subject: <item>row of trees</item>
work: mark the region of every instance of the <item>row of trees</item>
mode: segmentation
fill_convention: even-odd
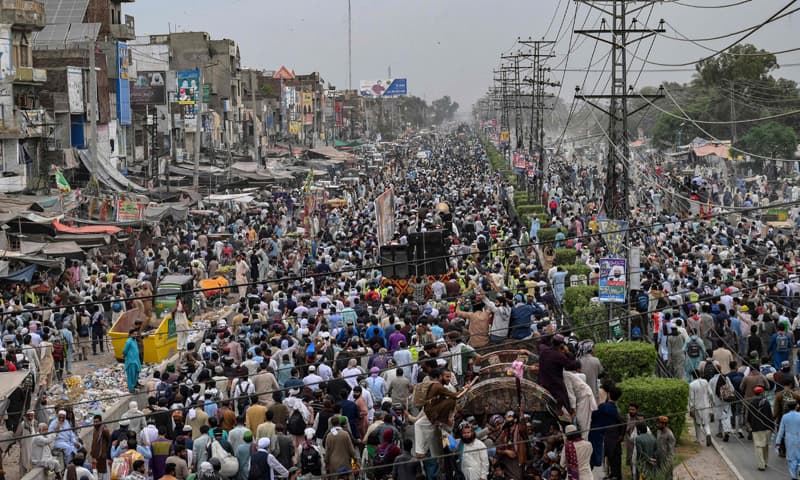
[[[681,108],[677,108],[668,97],[656,104],[671,113],[664,113],[650,106],[632,118],[631,126],[637,126],[650,133],[657,147],[666,148],[691,141],[694,137],[725,139],[732,140],[735,147],[748,152],[768,157],[793,158],[798,142],[796,133],[800,125],[800,115],[789,115],[758,122],[729,123],[773,116],[800,109],[800,91],[796,82],[774,75],[779,66],[776,56],[749,44],[741,44],[734,47],[724,54],[699,62],[692,80],[686,84],[666,83],[665,87]],[[656,88],[643,88],[641,93],[655,93]],[[644,101],[635,99],[631,103],[634,108]],[[684,116],[694,120],[700,125],[684,120]]]

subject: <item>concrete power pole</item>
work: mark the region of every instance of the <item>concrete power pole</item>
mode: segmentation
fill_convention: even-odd
[[[353,89],[352,78],[352,27],[351,4],[351,0],[348,0],[348,89],[351,90]]]
[[[194,144],[194,155],[193,188],[199,193],[199,172],[202,130],[202,123],[203,79],[203,73],[202,69],[198,69],[199,73],[199,83],[196,95],[196,105],[197,111],[195,117],[196,122]]]
[[[87,113],[89,117],[90,131],[89,147],[90,153],[90,162],[91,166],[90,179],[96,178],[96,172],[99,165],[98,148],[98,141],[97,118],[98,113],[97,96],[96,48],[96,40],[91,39],[89,49],[89,78],[88,109]]]
[[[253,132],[254,154],[254,158],[256,165],[260,165],[260,153],[259,149],[260,145],[260,139],[259,132],[256,127],[257,113],[255,92],[258,87],[257,76],[255,71],[251,69],[251,96],[252,110]]]

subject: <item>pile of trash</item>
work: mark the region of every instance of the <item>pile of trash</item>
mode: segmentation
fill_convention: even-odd
[[[71,405],[75,416],[76,426],[84,426],[91,425],[93,415],[105,413],[124,397],[128,396],[125,368],[123,364],[116,364],[112,366],[97,368],[95,371],[82,376],[72,376],[65,378],[63,383],[56,383],[48,389],[48,395],[52,398],[60,398]]]

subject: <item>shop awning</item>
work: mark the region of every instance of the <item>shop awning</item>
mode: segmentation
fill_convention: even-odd
[[[120,227],[110,226],[94,226],[74,227],[62,224],[58,220],[54,220],[53,225],[57,232],[76,234],[106,234],[115,235],[121,231]]]

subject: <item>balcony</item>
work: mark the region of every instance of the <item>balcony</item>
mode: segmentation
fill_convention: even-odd
[[[0,0],[0,24],[9,24],[15,27],[33,30],[41,30],[46,26],[45,9],[45,5],[43,1],[31,0]]]
[[[48,119],[45,110],[41,109],[35,110],[18,110],[11,114],[6,113],[5,117],[0,119],[0,139],[38,138],[47,137],[47,129]]]
[[[47,71],[44,69],[40,69],[28,67],[17,67],[13,80],[13,83],[20,84],[42,84],[47,82]]]
[[[110,25],[110,30],[111,34],[115,39],[120,40],[135,40],[136,36],[135,31],[135,21],[133,16],[125,15],[125,24],[114,24]]]

